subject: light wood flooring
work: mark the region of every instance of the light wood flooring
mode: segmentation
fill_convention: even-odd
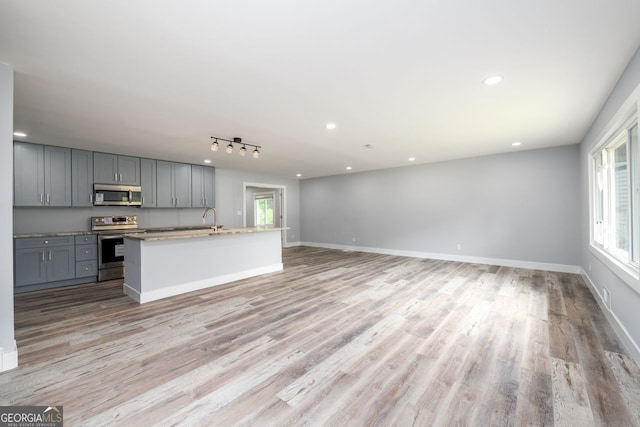
[[[521,269],[301,247],[284,250],[285,271],[141,305],[124,295],[119,281],[22,294],[14,299],[20,368],[0,374],[0,404],[64,405],[65,426],[235,425],[276,426],[453,426],[629,426],[640,425],[640,370],[624,352],[581,276]]]

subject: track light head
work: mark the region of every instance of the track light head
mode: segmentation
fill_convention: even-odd
[[[239,149],[239,153],[241,156],[245,156],[247,151],[246,147],[244,144],[240,150]]]
[[[218,145],[217,139],[216,139],[212,137],[213,141],[210,148],[212,152],[217,152],[219,148],[219,143]]]
[[[231,154],[232,154],[234,148],[232,143],[230,142],[226,147],[226,153]]]
[[[259,158],[260,153],[257,147],[256,147],[253,152],[253,158],[255,158],[255,159]]]

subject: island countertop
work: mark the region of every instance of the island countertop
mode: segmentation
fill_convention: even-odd
[[[280,231],[290,229],[287,227],[282,228],[278,227],[242,227],[240,228],[228,228],[220,229],[216,231],[211,228],[203,228],[163,231],[151,231],[125,234],[124,236],[135,240],[148,241],[193,238],[198,238],[212,236],[236,234],[257,233],[275,231]]]

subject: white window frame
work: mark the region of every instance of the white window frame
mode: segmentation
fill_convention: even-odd
[[[640,168],[640,154],[632,153],[630,140],[627,136],[628,193],[629,217],[629,251],[625,252],[610,246],[613,219],[609,217],[612,208],[607,209],[609,192],[605,190],[604,199],[604,220],[602,240],[597,242],[595,229],[596,207],[596,187],[598,183],[596,167],[596,157],[625,141],[621,137],[623,133],[639,123],[639,116],[640,86],[638,86],[609,123],[588,154],[589,188],[589,223],[590,251],[626,283],[636,291],[640,293],[640,266],[638,262],[633,260],[631,254],[634,249],[634,241],[640,238],[640,230],[635,229],[632,215],[640,215],[640,212],[633,212],[632,199],[634,172],[635,168]],[[605,189],[612,189],[609,172],[605,170],[602,183]]]
[[[263,192],[261,193],[255,193],[253,202],[254,204],[254,224],[257,226],[274,226],[275,222],[275,209],[276,197],[275,192]],[[271,224],[258,224],[258,211],[257,202],[264,199],[272,199],[273,221]]]

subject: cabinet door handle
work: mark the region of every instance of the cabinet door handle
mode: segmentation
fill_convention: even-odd
[[[179,200],[176,196],[176,201],[175,205],[178,206],[179,204]]]
[[[40,202],[42,205],[43,201],[43,193],[40,193]]]
[[[91,193],[90,198],[90,203],[93,204],[93,197]]]
[[[118,174],[116,173],[114,173],[114,181],[118,182],[116,181],[118,181]]]
[[[89,254],[89,251],[87,250],[84,251],[85,254]]]
[[[122,179],[122,173],[120,173],[119,176],[119,180],[121,183]]]
[[[52,257],[52,253],[53,252],[49,251],[48,258],[49,261],[51,261]]]
[[[141,204],[144,205],[144,196],[142,196],[141,199]]]
[[[45,259],[45,251],[42,251],[42,260],[44,263]]]
[[[46,195],[46,203],[49,204],[50,204],[50,195],[48,192]]]

